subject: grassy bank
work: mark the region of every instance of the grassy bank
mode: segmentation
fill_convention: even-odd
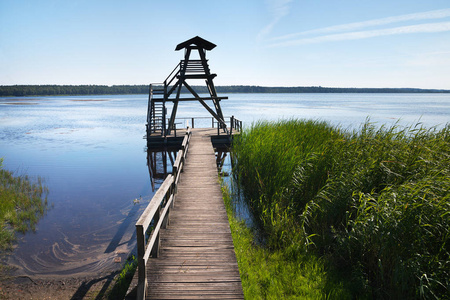
[[[315,255],[307,254],[301,254],[284,249],[271,250],[255,242],[255,232],[242,221],[235,217],[233,213],[232,197],[229,187],[222,185],[222,189],[226,206],[241,278],[245,299],[345,299],[351,296],[345,288],[340,280],[335,277],[335,273],[330,272],[322,260]]]
[[[47,200],[46,196],[48,192],[46,188],[39,177],[35,183],[27,176],[14,176],[13,173],[2,168],[2,159],[0,159],[0,250],[11,249],[12,244],[16,237],[15,232],[19,232],[24,233],[29,230],[34,231],[38,221],[44,214],[47,208]]]
[[[322,122],[291,120],[275,123],[261,122],[244,131],[233,147],[236,160],[234,172],[264,237],[264,249],[270,253],[284,253],[283,257],[317,257],[325,269],[338,271],[352,297],[385,298],[446,298],[449,293],[450,248],[449,244],[450,210],[449,198],[450,182],[450,126],[440,130],[419,128],[375,127],[366,122],[359,131],[349,132]]]

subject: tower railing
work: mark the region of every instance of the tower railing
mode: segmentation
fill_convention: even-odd
[[[164,82],[164,85],[169,86],[178,75],[180,73],[181,67],[181,61],[172,71],[167,77]]]
[[[204,67],[203,62],[202,60],[181,60],[179,66],[180,66],[180,70],[185,69],[186,73],[194,73],[198,74],[206,72],[205,71]]]

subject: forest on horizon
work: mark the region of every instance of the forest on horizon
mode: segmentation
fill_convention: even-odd
[[[15,97],[26,96],[46,96],[69,95],[98,95],[131,94],[148,94],[149,90],[149,85],[114,85],[110,86],[104,85],[0,85],[0,97],[17,96]],[[450,93],[450,90],[440,89],[399,88],[342,88],[314,86],[304,87],[300,86],[296,87],[273,87],[242,85],[233,85],[229,86],[216,86],[217,93],[311,93]],[[192,86],[197,93],[208,93],[207,86]],[[184,87],[182,92],[188,92]]]

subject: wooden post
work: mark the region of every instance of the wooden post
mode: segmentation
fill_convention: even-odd
[[[163,162],[163,166],[164,176],[166,176],[167,172],[167,150],[163,150],[161,153],[162,158]]]
[[[161,228],[165,229],[169,223],[170,207],[167,210],[167,211],[166,215],[163,216],[163,220],[162,223]],[[171,195],[172,197],[173,183],[172,185],[169,189],[169,193],[167,195],[166,193],[166,198],[169,197],[169,199],[166,199],[166,203],[165,206],[168,205],[168,200],[169,202]],[[159,243],[159,232],[158,234],[158,245]],[[159,249],[159,244],[158,247]],[[170,203],[169,205],[171,205]]]
[[[173,168],[172,173],[175,178],[175,180],[176,180],[178,172],[178,167],[177,165],[173,165]],[[177,155],[178,157],[178,154]]]
[[[145,234],[144,229],[142,225],[136,225],[137,243],[138,265],[138,278],[137,295],[137,299],[145,299],[145,294],[147,287],[147,282],[146,265],[145,267],[146,262],[144,258],[145,252]]]
[[[162,114],[163,112],[162,119],[163,122],[162,127],[163,135],[165,138],[167,134],[166,129],[166,110],[167,92],[167,85],[168,84],[164,83],[164,94],[163,103]]]
[[[180,169],[180,167],[182,171],[183,155],[183,150],[179,150],[177,154],[176,155],[175,163],[173,165],[173,169],[172,174],[174,177],[174,181],[172,185],[172,189],[171,192],[174,196],[177,192],[177,186],[176,184],[179,179],[178,176]],[[184,148],[183,144],[182,147]]]
[[[230,121],[230,136],[232,136],[232,133],[234,125],[234,116],[231,116]]]
[[[196,128],[194,126],[194,118],[192,118],[192,128]]]
[[[175,163],[173,167],[173,174],[174,178],[171,189],[171,195],[173,196],[173,200],[171,204],[170,204],[172,209],[174,207],[175,197],[175,196],[177,192],[177,183],[179,179],[178,177],[179,169],[180,167],[182,171],[181,163],[178,163],[178,159],[180,162],[182,159],[182,151],[180,150],[179,149]]]
[[[155,243],[152,249],[151,250],[151,257],[156,258],[157,258],[159,254],[160,238],[159,233],[158,231]],[[159,220],[160,216],[160,210],[161,210],[160,206],[158,206],[153,219],[154,220],[154,224],[157,224]]]

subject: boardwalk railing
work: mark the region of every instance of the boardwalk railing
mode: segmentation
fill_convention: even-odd
[[[189,141],[192,133],[189,128],[184,138],[181,149],[178,152],[173,168],[172,174],[169,174],[155,194],[137,222],[136,224],[137,244],[138,274],[137,299],[144,299],[147,286],[147,275],[146,264],[150,257],[158,257],[160,241],[160,229],[165,228],[169,220],[169,213],[174,203],[181,171],[182,171],[189,146]],[[147,242],[146,236],[150,226],[152,230]]]
[[[234,129],[239,132],[243,131],[242,130],[242,121],[241,121],[237,119],[233,116],[230,119],[230,133],[228,134],[232,135],[233,129]]]
[[[221,127],[219,122],[213,117],[194,117],[190,118],[176,118],[177,121],[185,121],[188,126],[189,124],[191,128],[196,128],[195,123],[196,125],[196,121],[201,120],[205,121],[201,124],[202,128],[204,127],[207,122],[207,120],[211,120],[210,125],[211,123],[211,128],[217,128],[218,132],[218,135],[220,135],[220,131]],[[225,118],[225,123],[227,126],[227,131],[226,133],[231,136],[233,131],[241,132],[242,130],[242,121],[238,119],[237,120],[234,116],[230,116],[232,117],[229,117],[229,123],[227,120],[228,117]],[[179,123],[180,124],[184,122]]]

